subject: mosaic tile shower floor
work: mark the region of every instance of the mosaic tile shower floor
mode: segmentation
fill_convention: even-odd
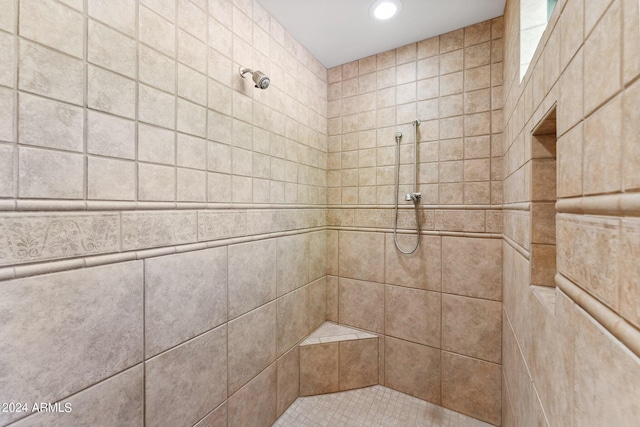
[[[492,427],[491,425],[434,404],[429,403],[383,386],[377,386],[337,393],[298,398],[276,422],[272,427],[374,427],[378,426],[419,427]]]

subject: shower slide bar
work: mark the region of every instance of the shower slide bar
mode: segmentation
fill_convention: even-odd
[[[394,241],[397,249],[403,254],[409,255],[416,251],[420,243],[419,214],[419,204],[421,197],[421,193],[417,191],[418,171],[418,128],[422,122],[418,119],[412,122],[414,133],[414,144],[413,185],[413,192],[405,194],[405,201],[412,201],[414,205],[416,225],[416,243],[412,250],[408,251],[401,249],[397,239],[397,229],[399,202],[399,184],[400,162],[400,145],[403,133],[399,132],[395,133],[396,145],[396,157],[395,162],[396,166],[395,183],[395,203],[393,229],[394,229]]]

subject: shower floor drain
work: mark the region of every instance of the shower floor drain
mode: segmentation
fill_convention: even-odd
[[[491,425],[434,404],[429,403],[383,386],[378,385],[371,387],[343,392],[314,396],[298,398],[276,422],[272,427],[304,427],[329,426],[351,427],[398,426],[407,427],[411,426],[420,427],[493,427]]]

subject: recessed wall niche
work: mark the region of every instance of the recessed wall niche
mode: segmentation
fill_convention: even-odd
[[[532,173],[531,186],[531,285],[555,287],[554,279],[556,268],[556,210],[555,206],[557,198],[556,185],[556,146],[557,142],[556,125],[556,108],[555,105],[539,123],[532,132],[531,151]]]

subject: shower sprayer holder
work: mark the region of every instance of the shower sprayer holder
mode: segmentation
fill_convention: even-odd
[[[421,193],[419,192],[415,192],[413,193],[407,193],[405,196],[405,201],[412,201],[415,203],[419,203],[419,202],[421,198]]]

